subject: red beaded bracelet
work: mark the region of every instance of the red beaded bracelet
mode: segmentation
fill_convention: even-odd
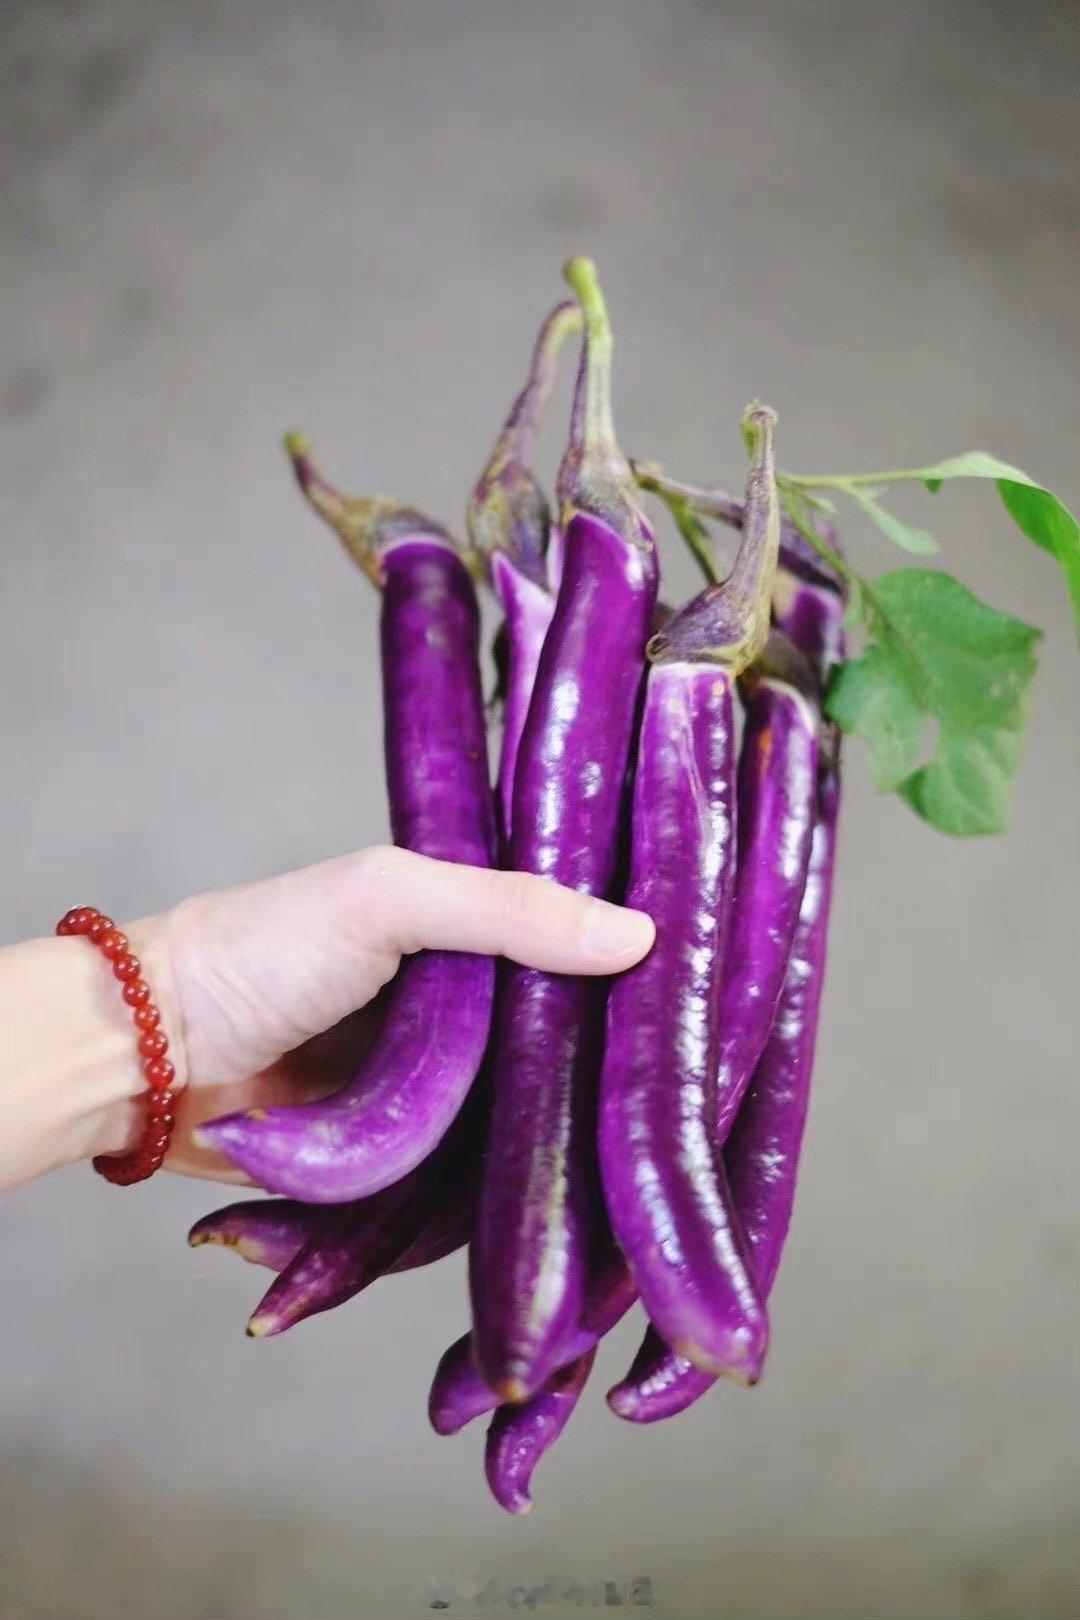
[[[69,910],[56,926],[57,936],[85,936],[103,952],[121,986],[124,1001],[131,1007],[138,1035],[138,1048],[147,1085],[146,1101],[147,1119],[142,1137],[135,1150],[119,1155],[98,1155],[92,1161],[94,1169],[111,1183],[125,1186],[144,1180],[160,1168],[168,1149],[174,1123],[174,1094],[171,1085],[176,1073],[167,1055],[169,1041],[160,1027],[160,1012],[150,999],[150,990],[141,975],[141,965],[129,948],[129,941],[111,919],[90,906]]]

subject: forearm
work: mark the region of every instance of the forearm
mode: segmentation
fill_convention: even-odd
[[[120,1153],[136,1144],[143,1122],[141,1100],[146,1088],[137,1051],[137,1032],[107,960],[83,938],[46,938],[0,949],[0,1189],[10,1187],[55,1168],[100,1153]],[[172,1042],[170,1056],[181,1046],[178,1013],[164,941],[164,919],[153,918],[125,928]]]

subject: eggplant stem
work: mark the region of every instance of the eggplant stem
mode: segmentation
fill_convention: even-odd
[[[630,465],[638,487],[654,495],[663,502],[678,531],[710,584],[719,584],[723,577],[714,558],[712,545],[704,524],[697,514],[701,509],[694,500],[679,487],[662,477],[652,463],[642,464],[631,461]],[[740,522],[742,508],[739,504]]]
[[[525,462],[531,460],[537,423],[549,400],[557,374],[558,359],[566,339],[582,332],[584,321],[581,307],[572,300],[564,300],[553,308],[544,321],[536,340],[526,381],[510,411],[487,470],[488,476],[511,460]]]
[[[612,372],[613,338],[609,315],[594,262],[587,257],[577,256],[566,261],[564,276],[579,302],[585,323],[586,339],[575,402],[575,415],[580,414],[580,442],[583,449],[596,446],[616,446],[612,404]]]
[[[773,435],[777,417],[770,407],[754,402],[743,414],[743,430],[752,458],[743,513],[742,537],[732,568],[722,582],[711,585],[683,609],[649,642],[646,651],[651,662],[687,659],[717,663],[738,676],[759,655],[767,639],[780,540],[780,499],[775,476]],[[676,512],[681,501],[685,515],[694,518],[686,496],[676,495]]]
[[[537,423],[549,399],[557,375],[558,357],[567,338],[583,329],[582,311],[576,301],[564,300],[548,314],[537,336],[525,384],[516,398],[470,498],[467,517],[470,546],[468,559],[478,577],[486,573],[491,554],[499,549],[509,553],[517,565],[539,581],[543,575],[543,559],[551,524],[548,505],[530,466]]]
[[[383,531],[389,520],[400,519],[418,528],[429,529],[452,546],[453,540],[442,528],[396,499],[384,496],[364,497],[346,496],[324,476],[312,457],[310,441],[296,429],[284,435],[283,443],[301,491],[312,506],[334,531],[349,554],[378,588],[384,584],[379,544],[386,537]]]
[[[580,255],[565,262],[564,276],[579,301],[584,319],[585,339],[576,383],[569,440],[557,476],[557,494],[564,528],[576,510],[583,510],[613,521],[627,539],[637,534],[641,521],[633,500],[634,484],[629,464],[617,441],[612,412],[612,373],[613,339],[611,323],[594,262]]]
[[[679,481],[666,474],[656,461],[639,461],[631,458],[630,464],[636,481],[640,487],[664,500],[685,502],[693,511],[718,520],[730,526],[742,527],[744,515],[744,502],[718,488],[708,489]]]

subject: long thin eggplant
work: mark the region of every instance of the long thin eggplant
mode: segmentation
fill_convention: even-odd
[[[772,1032],[725,1149],[730,1184],[750,1242],[755,1271],[766,1294],[771,1290],[780,1265],[792,1213],[802,1139],[807,1115],[825,973],[841,791],[839,730],[825,723],[817,775],[816,814],[809,871],[785,985]],[[784,574],[774,595],[776,622],[812,664],[822,691],[833,666],[844,656],[842,592],[822,583],[816,557],[811,570]]]
[[[715,1128],[721,973],[736,885],[735,680],[764,644],[779,541],[779,509],[772,450],[773,412],[752,407],[744,421],[753,449],[742,543],[729,579],[704,591],[653,639],[631,814],[628,904],[649,911],[658,927],[651,956],[614,981],[609,995],[599,1117],[599,1147],[605,1197],[613,1230],[630,1263],[647,1314],[667,1343],[702,1370],[757,1380],[767,1347],[767,1316],[752,1279],[741,1229],[732,1215],[716,1145]]]
[[[187,1237],[190,1247],[212,1245],[230,1249],[248,1262],[279,1272],[292,1262],[300,1251],[316,1234],[327,1212],[291,1200],[279,1199],[248,1199],[224,1207],[205,1216],[194,1224]]]
[[[723,1153],[732,1205],[746,1236],[755,1283],[761,1298],[768,1299],[779,1267],[793,1207],[800,1151],[808,1106],[825,961],[840,785],[838,771],[831,756],[823,765],[818,782],[818,810],[809,872],[786,981],[772,1031]],[[618,1416],[637,1423],[657,1422],[686,1410],[717,1380],[672,1350],[654,1329],[649,1329],[626,1377],[608,1393],[608,1404]]]
[[[575,259],[566,274],[585,312],[586,340],[579,386],[581,433],[571,439],[564,487],[572,491],[564,510],[565,558],[555,611],[542,651],[519,752],[511,815],[510,861],[513,867],[549,877],[589,894],[607,894],[619,848],[620,806],[658,577],[653,536],[635,502],[631,472],[615,441],[610,408],[610,327],[592,264]],[[601,989],[583,981],[506,965],[501,978],[496,1026],[491,1134],[470,1267],[476,1352],[484,1377],[501,1400],[524,1401],[552,1370],[552,1356],[579,1316],[591,1234],[590,1202]]]
[[[536,1466],[555,1444],[570,1420],[583,1392],[595,1358],[595,1348],[551,1375],[537,1394],[523,1404],[500,1406],[489,1426],[485,1449],[485,1472],[489,1486],[499,1505],[512,1514],[523,1515],[534,1506],[530,1489]]]
[[[503,729],[497,783],[497,796],[504,845],[508,843],[514,781],[520,743],[544,640],[553,615],[555,598],[549,564],[561,571],[561,539],[552,523],[550,508],[532,467],[535,429],[555,381],[559,353],[567,337],[582,330],[581,306],[569,299],[556,306],[546,318],[537,337],[526,382],[515,401],[471,497],[468,512],[468,533],[506,617]]]
[[[187,1236],[190,1247],[215,1246],[230,1250],[248,1262],[281,1273],[309,1243],[319,1238],[343,1209],[353,1210],[359,1230],[372,1201],[368,1198],[347,1206],[314,1206],[283,1199],[244,1200],[212,1212],[195,1223]],[[390,1269],[394,1272],[418,1268],[441,1260],[465,1245],[471,1232],[475,1202],[475,1176],[463,1176],[439,1205],[431,1211],[415,1237]]]
[[[727,1141],[724,1156],[733,1208],[746,1236],[754,1278],[760,1294],[767,1300],[779,1267],[793,1207],[801,1144],[807,1112],[824,975],[840,790],[838,736],[827,727],[820,752],[815,793],[815,819],[808,873],[783,989],[770,1036]],[[716,1380],[673,1351],[651,1327],[625,1379],[608,1392],[608,1404],[620,1417],[639,1423],[656,1422],[688,1409]],[[816,573],[793,572],[790,565],[779,574],[774,593],[775,619],[808,658],[820,686],[843,653],[841,596]]]
[[[342,1305],[384,1275],[414,1269],[444,1257],[467,1241],[474,1222],[488,1093],[482,1077],[444,1138],[425,1161],[392,1185],[364,1199],[337,1206],[312,1206],[312,1236],[280,1273],[250,1317],[248,1335],[259,1338],[277,1335],[311,1316]]]
[[[571,1329],[553,1357],[557,1369],[592,1351],[634,1304],[638,1293],[622,1253],[611,1240],[601,1244],[600,1252],[591,1265],[580,1319]],[[474,1419],[494,1411],[500,1403],[481,1374],[473,1354],[471,1334],[466,1333],[449,1347],[438,1364],[429,1397],[428,1410],[431,1425],[440,1436],[456,1433]]]
[[[362,1217],[351,1203],[326,1211],[326,1218],[313,1237],[275,1279],[249,1318],[246,1333],[255,1339],[275,1336],[316,1314],[333,1309],[351,1299],[389,1270],[408,1244],[414,1242],[424,1218],[415,1171],[367,1199]]]
[[[478,661],[478,616],[473,583],[449,534],[437,523],[391,501],[346,501],[315,471],[304,444],[292,439],[290,449],[300,486],[382,592],[381,631],[387,777],[394,842],[429,856],[476,865],[491,865],[495,852],[494,808],[487,772],[483,706]],[[490,1029],[495,973],[493,959],[461,953],[427,952],[407,958],[393,986],[385,1022],[353,1081],[328,1099],[300,1106],[250,1110],[200,1126],[199,1140],[222,1152],[262,1186],[314,1203],[339,1203],[377,1192],[402,1178],[431,1152],[451,1123],[479,1069]]]
[[[723,964],[713,1141],[722,1147],[770,1033],[784,981],[807,876],[815,814],[815,786],[818,758],[819,713],[811,668],[787,639],[774,632],[763,654],[739,679],[746,712],[738,769],[738,861],[731,925]]]

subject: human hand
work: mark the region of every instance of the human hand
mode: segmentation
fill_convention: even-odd
[[[655,929],[647,916],[574,893],[543,878],[448,864],[390,847],[379,846],[263,882],[190,899],[168,913],[125,928],[160,1004],[177,1071],[177,1121],[167,1166],[188,1174],[243,1184],[243,1173],[193,1140],[193,1130],[205,1119],[253,1106],[307,1101],[336,1089],[350,1078],[378,1020],[373,1000],[394,975],[403,956],[424,948],[504,955],[527,965],[565,974],[612,974],[633,965],[651,946]],[[102,1126],[110,1142],[94,1151],[122,1151],[138,1137],[138,1100],[126,1097]]]

